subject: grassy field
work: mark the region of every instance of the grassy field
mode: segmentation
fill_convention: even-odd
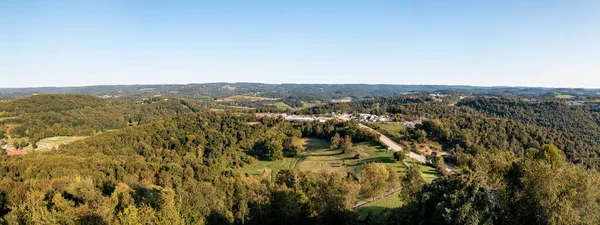
[[[250,175],[259,176],[266,172],[273,176],[277,174],[280,170],[285,169],[290,169],[295,168],[298,163],[302,157],[295,157],[291,158],[287,157],[282,160],[274,161],[259,161],[258,163],[242,168],[240,172]]]
[[[288,105],[283,102],[276,102],[272,104],[271,104],[279,109],[284,110],[290,109],[291,110],[298,110],[302,109],[311,108],[318,105],[323,104],[319,101],[315,102],[302,102],[303,106],[302,107],[294,108]]]
[[[271,104],[279,109],[284,110],[290,109],[294,109],[283,102],[277,102],[275,103]]]
[[[327,140],[310,138],[303,139],[306,150],[301,156],[291,158],[287,157],[282,160],[276,161],[260,161],[255,164],[247,166],[241,169],[241,172],[251,175],[261,175],[265,169],[275,175],[279,170],[295,168],[305,171],[324,171],[345,173],[350,172],[359,173],[362,168],[366,163],[373,162],[381,162],[393,168],[400,173],[403,173],[407,170],[403,163],[397,162],[393,159],[393,154],[375,142],[358,143],[354,146],[352,151],[345,153],[338,149],[334,150],[329,148],[330,144]],[[353,158],[358,154],[362,155],[360,159]]]
[[[365,205],[357,209],[358,214],[360,219],[365,219],[370,213],[372,217],[376,217],[383,218],[387,214],[392,212],[388,209],[396,208],[401,206],[401,201],[399,197],[399,193],[395,193],[379,200]]]
[[[401,124],[395,122],[391,122],[381,123],[382,122],[377,123],[371,122],[367,124],[374,129],[378,130],[383,133],[384,131],[390,133],[399,133],[406,129],[405,128],[405,127]]]
[[[429,183],[433,181],[438,175],[436,169],[430,166],[424,164],[418,163],[420,167],[421,171],[421,173],[425,181],[425,182]]]
[[[574,97],[574,96],[566,94],[559,93],[555,93],[555,98],[564,99],[570,99]]]
[[[230,102],[249,101],[257,102],[262,101],[276,101],[280,99],[278,98],[271,98],[254,96],[238,95],[233,95],[235,96],[231,96],[224,98],[217,99],[216,102]]]
[[[378,131],[394,140],[397,140],[402,138],[403,136],[401,132],[405,130],[405,126],[395,122],[381,123],[377,123],[371,122],[367,124],[369,125],[368,126]]]
[[[359,215],[360,219],[365,219],[370,213],[372,217],[379,218],[384,218],[388,214],[392,212],[391,209],[400,207],[402,202],[399,198],[399,193],[396,193],[386,197],[362,206],[356,209]],[[432,182],[437,177],[437,173],[435,168],[419,163],[418,162],[424,180],[428,183]]]
[[[329,148],[329,142],[321,139],[308,139],[306,146],[307,151],[303,154],[304,158],[297,166],[298,169],[308,171],[308,170],[317,171],[322,170],[332,172],[339,172],[343,173],[352,172],[358,174],[364,165],[371,162],[380,162],[392,167],[402,174],[406,169],[404,165],[400,162],[396,162],[393,158],[393,154],[377,143],[373,142],[368,142],[355,144],[352,150],[345,153],[340,149],[334,150]],[[360,159],[355,158],[356,155],[360,155]]]
[[[261,175],[266,170],[272,178],[280,169],[287,169],[296,168],[303,171],[324,171],[345,173],[352,172],[358,174],[365,164],[372,162],[380,162],[388,166],[393,168],[401,174],[404,174],[407,168],[402,162],[398,162],[393,159],[393,153],[387,150],[382,146],[375,142],[356,143],[351,151],[344,153],[340,150],[333,150],[329,148],[330,142],[325,140],[319,139],[310,138],[303,139],[306,150],[301,156],[277,161],[261,161],[255,164],[242,168],[241,171],[250,175]],[[371,203],[362,206],[357,210],[362,219],[370,213],[374,216],[389,212],[389,209],[400,207],[401,203],[397,193]],[[435,168],[422,164],[418,163],[418,165],[426,182],[430,182],[438,176]],[[362,155],[360,159],[353,158],[358,154]],[[409,160],[408,163],[414,163]]]
[[[52,137],[43,139],[38,142],[37,143],[38,147],[36,150],[40,151],[49,150],[53,149],[54,147],[58,148],[61,144],[66,144],[70,143],[74,141],[80,140],[90,137],[88,136],[58,136],[56,137]],[[19,141],[28,141],[28,139],[24,138],[19,138],[17,139],[13,139],[9,141],[9,145],[7,151],[11,151],[16,149],[12,146],[12,142],[16,140]],[[33,146],[29,145],[22,150],[24,150],[28,151],[33,150]]]

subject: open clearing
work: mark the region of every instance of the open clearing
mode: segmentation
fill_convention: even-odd
[[[376,130],[394,140],[399,140],[403,137],[402,133],[406,128],[405,126],[399,123],[395,122],[387,122],[383,123],[379,122],[378,123],[372,122],[368,122],[368,126]]]
[[[562,99],[570,99],[575,97],[573,96],[568,94],[556,93],[555,94],[555,98]]]
[[[375,162],[380,162],[395,169],[400,174],[404,174],[407,168],[402,162],[398,162],[393,159],[393,153],[387,150],[382,146],[375,142],[356,143],[351,151],[344,153],[338,149],[334,150],[329,148],[330,142],[325,140],[313,138],[302,139],[306,150],[301,156],[295,157],[287,157],[283,160],[275,161],[259,161],[258,163],[242,168],[241,171],[250,175],[261,175],[265,173],[272,178],[282,169],[289,169],[296,168],[303,171],[322,171],[346,173],[351,172],[358,174],[366,163]],[[366,217],[370,211],[373,216],[389,213],[389,209],[400,207],[401,203],[397,193],[391,195],[371,203],[364,205],[357,209],[361,218]],[[417,162],[423,177],[426,182],[430,182],[438,176],[435,168]],[[359,159],[353,158],[358,154],[362,157]],[[408,164],[415,163],[407,159]]]
[[[224,97],[226,98],[222,98],[215,100],[218,102],[227,102],[246,101],[258,102],[261,101],[276,101],[280,99],[278,98],[271,98],[254,96],[238,95],[233,95],[235,96]]]
[[[393,158],[393,153],[387,150],[377,143],[373,142],[358,143],[349,151],[345,153],[340,149],[333,150],[329,148],[330,143],[327,141],[319,139],[308,139],[306,146],[307,151],[303,154],[304,158],[297,166],[298,169],[307,171],[310,170],[320,170],[332,172],[339,172],[343,173],[352,172],[358,174],[364,165],[371,162],[380,162],[395,169],[402,174],[406,170],[405,166],[400,162],[395,161]],[[360,160],[354,157],[360,154]]]
[[[36,150],[40,151],[47,150],[52,150],[53,148],[57,148],[62,144],[67,144],[75,141],[84,139],[90,137],[88,136],[55,136],[57,137],[52,137],[43,139],[38,142],[37,143],[38,147]],[[12,147],[12,142],[16,140],[21,141],[27,141],[27,139],[22,138],[20,139],[13,139],[9,141],[7,151],[14,151],[15,149],[13,145]],[[23,150],[28,151],[33,150],[32,146],[28,144],[28,146],[23,149]]]
[[[270,104],[276,107],[278,109],[285,110],[290,109],[294,109],[283,102],[277,102],[272,104]]]
[[[391,213],[391,208],[397,208],[401,206],[401,201],[399,197],[399,192],[393,194],[379,200],[370,203],[360,207],[357,210],[360,219],[365,219],[370,213],[372,217],[376,217],[381,218],[385,217],[387,214]]]
[[[288,105],[283,102],[277,102],[270,104],[278,108],[276,109],[287,110],[287,109],[294,110],[298,110],[310,108],[323,104],[319,101],[311,102],[306,102],[302,101],[302,106],[297,108],[292,107]]]
[[[240,171],[249,175],[261,175],[264,173],[268,173],[271,175],[276,175],[280,170],[285,169],[290,169],[295,168],[296,165],[301,158],[302,157],[287,157],[282,160],[274,161],[259,161],[258,163],[244,167]]]
[[[330,144],[328,141],[314,138],[303,139],[306,150],[302,155],[295,157],[287,157],[282,160],[274,161],[259,161],[258,163],[244,167],[241,171],[250,175],[262,175],[265,171],[274,174],[283,169],[289,169],[296,168],[303,171],[324,171],[345,173],[350,172],[359,173],[362,168],[366,163],[375,162],[381,162],[401,173],[405,173],[406,169],[403,163],[393,160],[393,153],[387,150],[375,142],[356,143],[351,151],[345,153],[340,149],[333,150],[329,148]],[[360,159],[353,158],[358,154],[362,155]]]
[[[295,157],[287,157],[282,160],[274,161],[259,161],[258,163],[244,167],[241,171],[250,175],[260,175],[266,170],[275,174],[280,170],[296,168],[303,171],[324,171],[345,173],[350,172],[359,173],[362,168],[366,163],[375,162],[380,162],[388,166],[393,168],[401,174],[405,172],[406,168],[402,162],[398,162],[393,159],[393,153],[387,150],[376,142],[367,142],[355,144],[352,150],[345,153],[340,149],[331,150],[329,141],[313,138],[303,139],[306,150],[302,155]],[[360,159],[355,158],[356,155],[360,155]]]

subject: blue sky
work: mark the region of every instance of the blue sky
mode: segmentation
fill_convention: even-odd
[[[230,82],[304,83],[456,84],[495,86],[600,87],[600,1],[507,0],[491,1],[418,0],[372,1],[251,1],[247,0],[233,1],[38,1],[6,0],[0,2],[0,87],[69,86],[104,84],[141,84]]]

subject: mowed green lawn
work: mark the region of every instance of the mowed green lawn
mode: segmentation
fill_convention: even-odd
[[[309,171],[318,171],[339,172],[344,173],[351,172],[359,174],[365,164],[373,162],[379,162],[391,167],[402,173],[406,170],[405,166],[400,162],[395,161],[393,158],[393,153],[387,150],[376,142],[365,142],[355,144],[351,150],[344,153],[342,149],[329,149],[330,142],[325,140],[317,139],[307,139],[305,147],[306,146],[307,151],[302,155],[304,156],[297,166],[298,170]],[[356,155],[361,155],[357,160]]]
[[[352,172],[358,174],[364,165],[371,162],[381,162],[401,173],[405,173],[406,169],[403,163],[393,160],[393,153],[387,150],[376,142],[367,142],[355,144],[352,150],[345,153],[340,149],[330,149],[330,142],[325,140],[312,138],[303,139],[306,151],[301,156],[293,157],[287,157],[282,160],[272,161],[259,161],[258,163],[246,166],[239,171],[251,175],[262,175],[266,169],[275,174],[283,169],[289,169],[296,168],[302,171],[324,171],[345,173]],[[356,154],[360,154],[360,159],[355,158]]]
[[[402,202],[399,197],[399,192],[398,192],[378,200],[362,206],[356,209],[359,215],[360,219],[365,219],[370,214],[371,217],[378,218],[383,218],[392,212],[391,209],[400,207]],[[437,176],[437,171],[432,167],[421,163],[417,163],[419,166],[423,177],[425,182],[429,183],[433,181]],[[409,162],[410,165],[415,163]]]
[[[398,192],[384,198],[362,206],[356,210],[361,220],[366,218],[370,213],[372,217],[377,217],[382,218],[386,216],[386,214],[391,213],[391,208],[397,208],[401,206],[401,201],[399,196],[399,192]]]
[[[289,169],[296,168],[302,171],[320,171],[339,172],[344,174],[348,172],[353,172],[358,175],[360,171],[367,163],[376,162],[384,163],[386,166],[394,168],[400,174],[404,174],[407,168],[402,162],[398,162],[393,159],[393,152],[387,150],[377,142],[370,142],[356,143],[351,151],[344,153],[339,149],[334,150],[330,148],[330,142],[326,140],[311,138],[304,139],[306,151],[300,156],[291,158],[287,157],[283,160],[275,161],[261,161],[255,164],[244,167],[241,171],[250,175],[262,175],[264,171],[268,172],[270,177],[274,177],[277,172],[283,169]],[[362,219],[367,216],[370,211],[372,215],[382,215],[382,213],[388,213],[390,209],[400,207],[401,203],[397,193],[391,195],[360,207],[357,210]],[[424,164],[416,163],[420,168],[423,177],[426,182],[430,182],[437,177],[437,172],[434,168]],[[360,159],[353,158],[358,154],[362,155]],[[409,165],[414,163],[408,159]]]
[[[404,126],[396,122],[390,122],[384,123],[376,122],[378,123],[373,122],[369,122],[367,125],[372,128],[382,133],[392,139],[395,140],[399,139],[403,137],[402,132],[407,128]]]
[[[265,171],[274,175],[278,173],[281,169],[291,169],[296,167],[296,165],[301,158],[302,157],[287,157],[282,160],[272,161],[259,161],[258,163],[246,166],[240,170],[243,173],[250,175],[262,175]]]

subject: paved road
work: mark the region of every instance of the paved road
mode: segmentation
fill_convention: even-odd
[[[363,124],[359,123],[360,127],[373,131],[380,135],[380,141],[385,145],[391,150],[395,152],[403,151],[403,150],[402,146],[398,145],[397,143],[386,136],[375,130]],[[412,152],[409,152],[408,157],[409,157],[414,160],[425,164],[426,160],[425,156]]]

